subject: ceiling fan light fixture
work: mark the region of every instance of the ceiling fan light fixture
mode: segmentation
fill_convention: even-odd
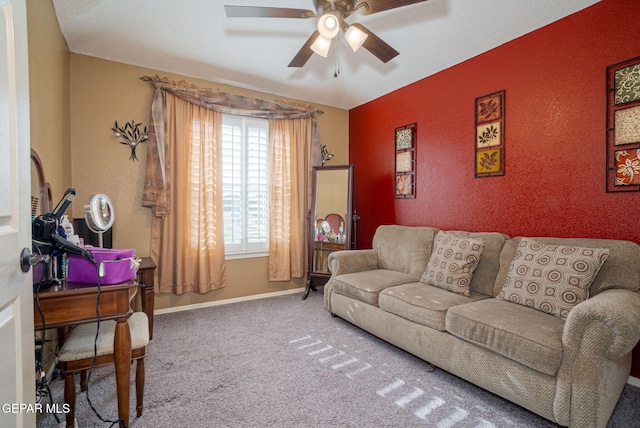
[[[321,35],[327,39],[331,39],[335,37],[338,33],[340,29],[340,23],[338,17],[331,13],[326,13],[321,16],[318,22],[317,28]]]
[[[369,35],[354,26],[349,26],[345,33],[345,37],[348,43],[355,53],[363,44]]]
[[[311,46],[312,50],[319,55],[326,58],[328,54],[331,44],[331,39],[326,38],[321,35],[319,35],[316,39]]]

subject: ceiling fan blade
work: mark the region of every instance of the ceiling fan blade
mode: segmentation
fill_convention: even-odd
[[[368,35],[362,46],[383,62],[386,63],[398,55],[400,53],[397,51],[361,24],[355,23],[350,25],[362,31]]]
[[[310,10],[285,8],[271,7],[247,6],[239,6],[225,5],[225,12],[227,17],[246,17],[269,18],[300,18],[304,19],[316,16],[316,13]]]
[[[354,10],[363,15],[368,15],[380,12],[405,6],[413,4],[428,1],[426,0],[361,0],[355,5]]]
[[[309,38],[295,56],[289,64],[288,67],[303,67],[313,54],[314,53],[311,46],[315,41],[320,34],[317,29]]]

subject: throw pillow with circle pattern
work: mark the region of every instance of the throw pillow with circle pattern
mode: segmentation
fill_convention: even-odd
[[[562,319],[566,319],[571,309],[589,297],[589,288],[592,282],[609,255],[609,249],[603,248],[595,248],[575,247],[543,244],[534,240],[522,238],[511,264],[502,290],[497,297],[501,299],[533,308],[558,317]]]
[[[429,262],[421,278],[421,282],[469,297],[470,293],[469,287],[473,273],[478,265],[484,246],[484,240],[476,238],[460,237],[454,234],[440,231],[437,235]]]

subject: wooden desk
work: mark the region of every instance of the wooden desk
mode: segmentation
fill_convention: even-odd
[[[149,339],[153,339],[153,322],[154,300],[155,295],[154,286],[154,272],[156,268],[156,265],[150,257],[143,257],[138,270],[138,282],[143,288],[143,293],[141,301],[142,305],[142,311],[146,313],[149,321]]]
[[[114,343],[114,352],[119,418],[129,427],[129,397],[131,353],[131,341],[130,332],[127,321],[132,313],[131,304],[137,290],[137,285],[135,281],[130,281],[125,283],[113,285],[104,285],[99,289],[96,285],[67,283],[44,290],[34,295],[34,322],[36,330],[65,327],[97,321],[96,311],[98,306],[101,321],[108,320],[116,320]]]
[[[344,250],[346,249],[346,245],[342,242],[324,241],[314,241],[314,263],[312,271],[314,273],[319,273],[330,274],[327,263],[328,262],[324,259],[328,259],[328,253],[335,251]]]

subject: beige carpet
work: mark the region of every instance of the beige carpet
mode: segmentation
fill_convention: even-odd
[[[156,316],[153,338],[148,348],[144,413],[141,418],[132,418],[131,427],[397,427],[553,427],[557,425],[441,370],[431,371],[426,363],[366,333],[338,318],[333,318],[322,308],[322,298],[320,290],[303,301],[295,294]],[[90,398],[103,417],[114,420],[117,416],[113,367],[95,369],[90,387]],[[610,422],[609,427],[631,427],[640,420],[640,389],[628,385]],[[85,395],[78,393],[76,413],[79,427],[109,426],[100,421],[88,407]],[[63,403],[63,381],[58,379],[51,383],[54,402]],[[56,427],[57,423],[52,413],[39,417],[38,427]],[[132,386],[131,414],[135,416],[135,394]]]

